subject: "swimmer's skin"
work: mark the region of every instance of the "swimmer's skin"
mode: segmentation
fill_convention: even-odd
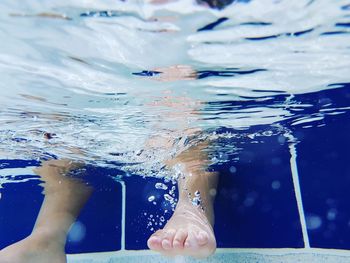
[[[159,252],[165,256],[186,255],[199,258],[207,257],[215,252],[216,246],[216,241],[213,230],[214,219],[213,204],[216,192],[217,180],[218,174],[206,171],[209,164],[207,155],[205,151],[208,146],[208,142],[203,142],[188,149],[173,159],[166,162],[167,167],[181,166],[184,177],[179,179],[178,184],[179,196],[179,200],[174,213],[163,229],[156,232],[149,238],[147,244],[150,249]],[[166,68],[157,68],[153,70],[162,73],[151,78],[158,81],[162,81],[193,80],[197,78],[196,72],[192,67],[185,65],[176,65]],[[174,112],[181,112],[183,120],[187,120],[190,109],[194,110],[201,103],[189,100],[191,98],[184,98],[166,97],[164,100],[157,103],[170,108],[174,108]],[[192,136],[199,132],[198,129],[193,130],[181,124],[178,118],[177,126],[182,127],[183,133],[188,136]],[[196,206],[192,204],[191,199],[196,191],[200,191],[202,202],[200,206]],[[150,147],[154,144],[159,143],[159,138],[156,142],[149,141]],[[161,145],[167,147],[166,142]],[[193,118],[196,113],[192,113]],[[168,116],[171,120],[173,116]],[[182,111],[186,108],[186,112]]]
[[[184,174],[183,178],[179,178],[178,186],[179,190],[179,200],[174,213],[163,229],[159,230],[150,237],[147,243],[150,249],[167,256],[184,255],[200,258],[204,258],[214,253],[216,248],[216,241],[213,230],[214,219],[213,204],[216,192],[217,180],[217,173],[209,172],[205,169],[208,164],[206,162],[207,158],[206,154],[203,150],[207,147],[207,143],[202,143],[189,149],[167,163],[168,166],[182,166],[182,170]],[[193,204],[192,199],[195,195],[195,191],[199,191],[202,200],[199,206]]]
[[[201,258],[211,255],[216,250],[216,242],[213,230],[214,219],[213,206],[217,181],[217,174],[206,171],[208,157],[204,151],[208,146],[205,141],[188,149],[173,159],[166,162],[167,167],[181,166],[184,174],[184,178],[179,178],[178,186],[179,192],[179,201],[173,215],[163,229],[159,230],[150,237],[147,243],[150,249],[161,253],[166,256],[185,255]],[[33,230],[30,236],[0,251],[0,263],[66,263],[67,259],[64,251],[66,238],[69,228],[78,215],[91,194],[92,189],[80,181],[66,176],[67,172],[79,165],[68,160],[52,160],[43,162],[41,167],[35,170],[44,182],[45,197]],[[163,75],[161,81],[186,80],[194,77],[192,68],[185,66],[174,66],[167,69],[162,69]],[[190,198],[196,191],[200,191],[202,201],[200,206],[193,205]],[[172,106],[177,106],[167,101]],[[152,143],[148,142],[150,147]]]
[[[189,149],[176,158],[168,162],[167,166],[182,165],[185,177],[179,179],[179,201],[173,215],[164,228],[158,231],[149,238],[148,245],[151,249],[168,256],[179,255],[187,255],[201,258],[211,255],[216,250],[216,242],[212,227],[214,222],[213,209],[214,195],[209,195],[210,191],[216,188],[217,174],[204,171],[203,161],[206,157],[203,150],[206,145],[202,144]],[[93,190],[80,181],[64,176],[73,166],[72,162],[67,160],[51,160],[43,163],[41,167],[35,170],[44,182],[45,197],[34,228],[30,236],[0,251],[0,263],[66,263],[67,259],[64,251],[66,240],[66,236],[71,225],[75,220]],[[200,191],[202,202],[200,206],[194,206],[190,201],[189,193],[193,196],[195,191]]]
[[[68,20],[72,20],[72,18],[68,17],[67,16],[63,14],[52,13],[42,12],[44,13],[39,13],[34,15],[26,14],[18,14],[14,13],[10,14],[10,16],[17,17],[39,17],[46,18],[59,19]]]
[[[0,263],[66,263],[66,256],[64,250],[66,241],[66,237],[69,229],[92,192],[92,189],[85,184],[78,180],[64,176],[69,170],[77,166],[68,160],[52,160],[43,162],[41,167],[34,170],[42,178],[44,189],[45,197],[32,232],[30,236],[0,251]]]

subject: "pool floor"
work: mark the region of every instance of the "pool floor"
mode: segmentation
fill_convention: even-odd
[[[127,263],[140,262],[140,256],[143,263],[173,262],[177,263],[184,262],[203,262],[224,263],[228,262],[253,263],[282,263],[306,262],[311,263],[315,262],[340,263],[346,263],[350,262],[350,252],[345,250],[321,249],[218,249],[214,255],[207,259],[196,260],[191,258],[183,257],[169,258],[163,257],[153,252],[147,250],[129,251],[121,251],[102,253],[96,253],[82,254],[68,255],[68,263],[107,263],[120,262]]]

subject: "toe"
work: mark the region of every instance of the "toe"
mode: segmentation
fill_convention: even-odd
[[[199,231],[197,234],[196,238],[199,245],[202,246],[206,245],[208,243],[209,237],[207,232],[203,231]]]
[[[147,243],[148,247],[152,250],[156,250],[157,251],[162,250],[162,240],[161,236],[163,235],[161,230],[160,232],[160,230],[156,232],[148,239]]]
[[[190,249],[191,250],[196,248],[197,247],[198,247],[196,238],[196,234],[193,232],[195,231],[189,230],[187,237],[185,241],[184,246],[186,249]]]
[[[173,242],[173,247],[177,249],[182,249],[184,248],[184,244],[188,234],[184,229],[179,229],[176,233]]]
[[[170,229],[166,231],[164,231],[164,233],[162,241],[162,245],[163,249],[168,250],[172,249],[173,240],[176,233],[176,230],[174,229]]]

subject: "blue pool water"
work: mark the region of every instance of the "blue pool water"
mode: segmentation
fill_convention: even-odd
[[[164,168],[164,162],[202,141],[209,141],[208,152],[211,170],[219,172],[220,178],[215,205],[215,231],[219,248],[316,248],[350,250],[349,180],[350,176],[349,148],[350,114],[350,4],[346,1],[321,0],[317,1],[238,1],[220,11],[187,1],[172,1],[158,5],[149,1],[97,1],[93,3],[78,0],[54,2],[41,0],[37,2],[25,1],[18,3],[3,0],[0,6],[0,91],[0,249],[19,241],[30,234],[44,198],[40,178],[32,171],[42,160],[68,158],[86,163],[82,178],[96,189],[70,231],[66,248],[67,254],[146,249],[147,238],[166,223],[172,212],[176,198],[174,170]],[[183,73],[168,71],[175,66]],[[160,182],[168,187],[156,187]]]

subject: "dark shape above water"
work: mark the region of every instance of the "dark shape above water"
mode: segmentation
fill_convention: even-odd
[[[162,73],[163,72],[155,71],[144,70],[140,72],[136,72],[132,73],[133,75],[142,76],[151,77]]]
[[[204,3],[208,4],[211,8],[220,9],[218,10],[222,9],[235,2],[241,2],[246,3],[251,1],[249,0],[197,0],[197,1],[199,4]]]
[[[120,16],[121,14],[121,13],[114,11],[88,11],[84,13],[81,13],[80,16],[83,17],[113,17]]]
[[[338,27],[350,27],[350,22],[338,22],[340,23],[336,23],[335,26]]]
[[[210,70],[206,70],[198,71],[197,76],[198,79],[201,79],[209,77],[231,77],[237,75],[251,74],[256,72],[265,71],[267,70],[263,69],[254,69],[252,70],[216,70],[218,71]]]
[[[350,4],[346,5],[345,5],[340,8],[343,10],[350,10]]]
[[[215,28],[215,27],[228,20],[228,18],[227,17],[223,17],[221,18],[220,18],[214,22],[211,23],[197,30],[198,32],[203,31],[211,30]]]
[[[246,22],[244,23],[239,24],[242,25],[246,25],[261,26],[265,26],[272,25],[272,23],[266,22]]]
[[[320,35],[331,35],[346,34],[350,32],[345,31],[328,31],[330,32],[325,32]]]
[[[251,37],[245,38],[246,40],[257,41],[276,38],[283,36],[292,37],[298,37],[303,35],[306,34],[310,33],[314,31],[314,28],[313,28],[302,31],[294,32],[283,33],[274,35],[259,37]]]

